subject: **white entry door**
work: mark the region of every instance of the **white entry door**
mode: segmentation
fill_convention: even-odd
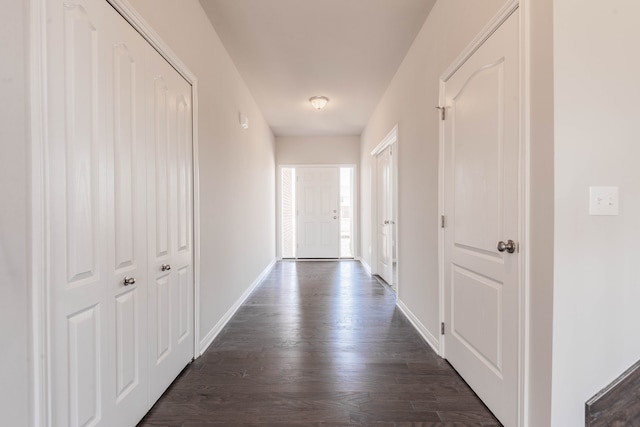
[[[193,316],[193,266],[192,155],[191,86],[153,49],[149,46],[147,58],[149,72],[146,77],[149,93],[147,110],[150,136],[147,183],[148,207],[149,305],[148,312],[149,334],[149,358],[150,396],[152,403],[159,397],[192,358],[194,345]]]
[[[296,169],[297,173],[297,221],[298,239],[297,258],[340,258],[340,235],[339,200],[339,167],[301,167]]]
[[[377,156],[376,160],[377,182],[377,223],[378,235],[377,242],[378,246],[377,257],[377,272],[379,276],[392,286],[394,285],[393,275],[392,234],[392,225],[393,221],[392,217],[391,176],[392,161],[391,160],[392,147],[390,146]]]
[[[444,277],[445,283],[446,357],[503,424],[509,426],[517,425],[518,403],[520,296],[518,243],[520,218],[519,203],[519,137],[519,24],[516,10],[444,84],[446,115],[444,123],[445,167],[445,213],[447,220],[445,231],[445,258]]]

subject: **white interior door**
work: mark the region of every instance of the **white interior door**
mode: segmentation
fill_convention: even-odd
[[[381,277],[390,285],[394,285],[393,274],[393,250],[392,227],[393,221],[392,214],[391,177],[392,169],[391,152],[392,148],[390,145],[376,157],[377,186],[377,243],[378,247],[377,256],[377,273]]]
[[[298,244],[297,253],[297,258],[324,258],[328,259],[340,257],[339,180],[339,167],[301,167],[296,169],[297,173],[297,240]]]
[[[144,101],[143,75],[145,64],[144,41],[105,1],[79,0],[69,5],[55,0],[48,4],[49,145],[50,233],[51,327],[52,425],[69,426],[100,425],[133,425],[148,411],[146,304],[147,298]],[[124,277],[132,279],[136,282],[125,285]]]
[[[517,248],[520,218],[519,205],[519,45],[518,12],[514,12],[445,83],[446,117],[444,126],[445,140],[445,212],[448,224],[445,230],[445,285],[446,357],[504,425],[517,426],[518,403],[519,316],[519,258]],[[498,242],[514,241],[514,253],[497,250]]]
[[[51,167],[49,176],[51,236],[50,242],[51,316],[52,417],[54,425],[75,426],[99,423],[105,414],[105,397],[101,385],[108,378],[109,348],[108,322],[113,318],[106,287],[119,285],[108,281],[106,254],[106,158],[109,124],[106,105],[102,101],[107,95],[104,71],[111,71],[108,61],[100,55],[110,51],[108,44],[108,17],[99,5],[79,3],[73,7],[63,8],[61,4],[51,10],[48,39],[50,80],[60,83],[49,87],[49,150]]]
[[[147,48],[148,71],[146,81],[148,85],[148,106],[147,110],[150,136],[147,181],[148,185],[149,281],[149,305],[148,312],[149,334],[150,396],[152,402],[157,399],[185,366],[193,356],[194,335],[193,330],[193,286],[192,199],[192,148],[191,87],[152,47]]]
[[[108,325],[110,339],[107,343],[109,349],[107,399],[104,425],[127,425],[136,422],[143,417],[149,405],[147,357],[147,288],[146,170],[145,95],[144,81],[146,41],[112,9],[108,7],[113,25],[110,62],[112,66],[106,69],[108,77],[113,69],[112,78],[107,78],[107,86],[112,96],[107,96],[109,124],[114,130],[108,134],[114,145],[107,155],[107,189],[108,217],[107,240],[108,247],[107,270],[110,315]]]

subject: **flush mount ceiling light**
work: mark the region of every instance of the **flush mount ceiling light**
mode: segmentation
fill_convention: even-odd
[[[309,99],[310,102],[314,108],[318,110],[322,110],[327,104],[329,101],[328,97],[323,96],[314,96]]]

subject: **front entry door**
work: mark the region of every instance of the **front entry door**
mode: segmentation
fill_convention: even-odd
[[[391,153],[392,147],[387,147],[383,152],[378,155],[376,159],[377,163],[376,167],[377,175],[377,227],[378,231],[377,272],[379,276],[392,286],[394,285],[393,274],[392,239],[392,221],[391,180]]]
[[[518,397],[520,298],[518,241],[520,220],[519,203],[519,105],[519,24],[516,10],[444,84],[446,116],[444,123],[445,165],[445,213],[447,220],[445,231],[444,275],[445,285],[446,357],[504,425],[517,425]]]
[[[339,167],[303,167],[297,169],[297,183],[298,243],[297,258],[340,258],[339,213]]]

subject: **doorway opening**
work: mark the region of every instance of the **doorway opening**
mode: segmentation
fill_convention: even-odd
[[[386,283],[393,290],[397,292],[398,286],[398,242],[397,223],[398,213],[397,190],[397,176],[398,166],[397,162],[398,140],[397,124],[371,153],[373,160],[374,191],[372,201],[372,233],[374,237],[372,251],[372,272]]]
[[[280,166],[280,213],[279,217],[280,227],[280,250],[282,259],[315,258],[342,259],[355,259],[355,166]],[[329,240],[338,242],[321,256],[307,256],[309,246],[318,245]],[[326,233],[319,238],[313,238],[313,227]],[[331,180],[321,180],[327,176],[336,176]],[[305,247],[301,252],[300,247],[301,239]],[[333,223],[334,227],[326,227]],[[327,218],[321,218],[324,213]]]

